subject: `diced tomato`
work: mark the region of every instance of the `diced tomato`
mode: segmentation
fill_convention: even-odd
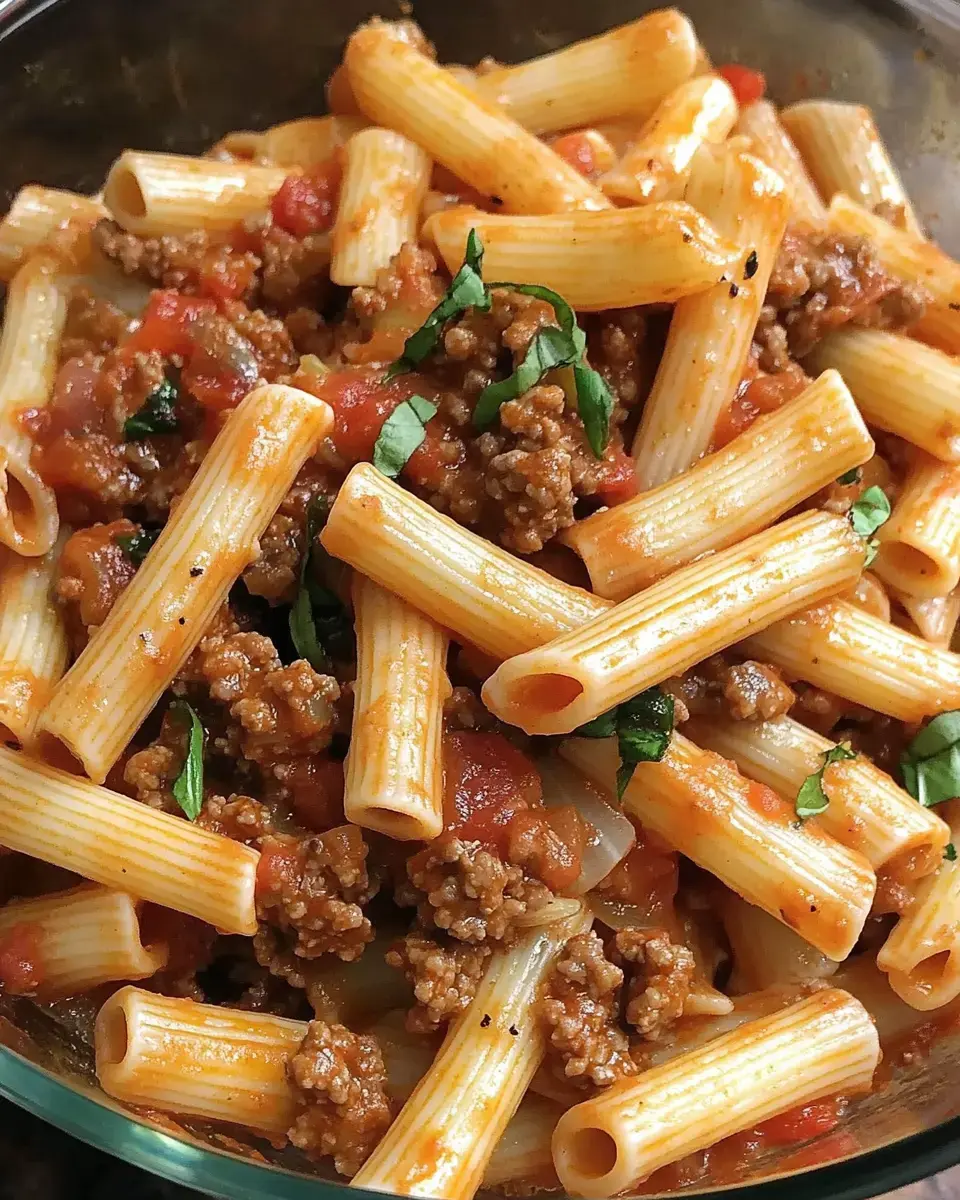
[[[501,735],[493,732],[460,731],[445,736],[443,746],[445,780],[444,807],[446,829],[466,840],[475,840],[503,848],[510,822],[517,813],[541,805],[541,778],[532,762]]]
[[[183,295],[173,290],[155,290],[151,295],[140,326],[124,343],[124,350],[143,351],[155,350],[165,356],[176,354],[185,355],[193,348],[188,326],[201,314],[216,312],[216,302],[209,298]]]
[[[256,889],[258,893],[278,893],[286,886],[294,886],[302,871],[302,857],[299,851],[299,843],[288,843],[272,838],[265,838],[262,843],[256,878]]]
[[[752,425],[760,415],[775,411],[802,392],[810,381],[800,367],[793,365],[790,370],[771,375],[756,372],[755,363],[751,375],[745,374],[731,404],[718,419],[714,431],[712,450],[721,449]]]
[[[622,447],[607,449],[605,461],[599,469],[599,480],[596,494],[602,503],[612,507],[629,499],[638,494],[639,486],[634,462]]]
[[[24,410],[21,417],[23,424],[37,440],[47,444],[66,433],[77,435],[101,431],[109,414],[98,398],[97,386],[100,370],[95,363],[86,362],[79,358],[70,358],[65,361],[57,373],[50,401],[43,409]]]
[[[509,824],[508,842],[510,861],[522,862],[526,869],[553,891],[561,892],[572,886],[581,874],[583,852],[589,831],[575,806],[570,805],[542,810],[527,810],[516,813]]]
[[[335,419],[333,438],[337,451],[348,465],[372,459],[375,444],[385,420],[400,404],[414,394],[419,394],[430,400],[435,392],[422,378],[413,373],[401,376],[387,383],[382,383],[382,373],[347,369],[326,374],[313,390],[333,408]]]
[[[778,1145],[786,1145],[806,1141],[831,1131],[839,1124],[847,1105],[842,1097],[832,1097],[821,1101],[793,1108],[759,1125],[757,1129],[768,1141]]]
[[[256,375],[251,379],[249,374],[242,374],[233,369],[229,363],[203,351],[191,355],[182,373],[181,380],[185,389],[208,411],[221,412],[234,407],[249,393],[256,380]]]
[[[0,993],[19,995],[35,993],[42,982],[42,972],[40,962],[40,931],[35,924],[24,922],[15,925],[0,936]]]
[[[552,142],[552,149],[558,154],[571,166],[584,176],[589,177],[597,171],[595,148],[591,141],[583,131],[575,131],[562,135]]]
[[[271,212],[275,223],[294,236],[300,238],[326,230],[331,226],[334,218],[341,173],[340,163],[334,158],[303,173],[289,175],[273,198],[271,205]]]
[[[238,255],[234,257],[225,258],[214,250],[207,254],[200,270],[198,282],[200,294],[222,300],[240,299],[251,288],[256,271],[255,260]]]
[[[678,858],[676,853],[649,832],[637,826],[637,842],[627,855],[610,873],[603,882],[603,893],[605,898],[622,903],[653,908],[666,907],[674,898],[678,885]]]
[[[342,762],[318,755],[299,759],[283,768],[283,785],[289,791],[291,805],[297,821],[313,832],[323,832],[343,823],[344,770]]]
[[[757,70],[737,64],[727,64],[718,68],[718,74],[727,81],[734,93],[737,101],[740,106],[748,105],[762,98],[766,91],[766,80],[764,74]]]

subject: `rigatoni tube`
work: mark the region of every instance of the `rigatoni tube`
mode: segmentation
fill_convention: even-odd
[[[529,932],[510,949],[494,953],[472,1002],[451,1026],[438,1055],[375,1150],[351,1182],[354,1187],[441,1200],[470,1200],[479,1186],[498,1141],[518,1107],[544,1055],[545,1037],[535,1011],[540,991],[565,941],[589,927],[589,917],[581,915]],[[454,1097],[469,1097],[469,1103],[451,1103]]]
[[[55,256],[38,254],[18,270],[7,292],[4,323],[0,340],[0,542],[21,555],[38,556],[52,549],[58,533],[58,515],[54,492],[40,478],[31,463],[32,439],[18,422],[22,410],[44,408],[50,400],[58,365],[60,344],[73,280],[63,274]]]
[[[0,551],[0,740],[13,739],[22,745],[31,745],[39,716],[67,665],[69,649],[61,612],[54,601],[53,590],[59,556],[67,535],[62,530],[57,545],[41,557],[26,558],[5,550]]]
[[[822,196],[829,200],[838,192],[845,193],[872,210],[884,204],[894,210],[893,223],[915,235],[922,236],[922,231],[898,173],[887,152],[870,110],[866,106],[825,100],[812,100],[793,104],[782,111],[781,120],[801,155]]]
[[[771,102],[761,99],[743,108],[735,132],[751,138],[752,153],[776,172],[785,183],[790,199],[790,219],[794,224],[815,228],[826,224],[827,210],[799,152],[783,125],[775,107]]]
[[[838,964],[769,914],[727,889],[718,899],[718,911],[730,948],[733,964],[728,990],[735,992],[757,992],[771,987],[797,985],[831,977],[838,969]]]
[[[109,1095],[125,1103],[235,1124],[270,1134],[285,1134],[296,1117],[297,1105],[287,1077],[287,1064],[307,1033],[307,1024],[263,1013],[247,1012],[159,995],[129,986],[112,995],[99,1010],[95,1027],[96,1073],[102,1089]]]
[[[561,581],[469,531],[395,484],[368,463],[355,466],[338,493],[321,536],[323,547],[471,645],[500,660],[542,644],[583,624],[611,607],[609,602]]]
[[[535,216],[513,216],[484,213],[464,205],[435,213],[424,225],[423,237],[435,243],[448,268],[455,271],[463,260],[468,234],[475,229],[485,248],[484,274],[488,279],[544,285],[560,293],[572,307],[582,310],[598,310],[654,303],[669,303],[712,287],[723,276],[740,278],[739,267],[748,252],[730,238],[722,235],[692,206],[681,201],[598,212],[582,212]]]
[[[742,776],[733,764],[714,753],[701,749],[675,730],[663,761],[639,764],[623,795],[624,811],[747,900],[773,916],[836,961],[851,953],[868,915],[875,889],[875,876],[865,857],[839,844],[813,822],[798,823],[793,807],[770,790]],[[613,795],[619,759],[615,740],[569,739],[561,745],[561,754],[592,781]]]
[[[484,704],[497,716],[533,734],[567,733],[625,700],[800,609],[853,586],[862,571],[866,545],[845,519],[821,513],[807,513],[790,519],[699,562],[688,565],[582,627],[544,646],[506,661],[483,685]]]
[[[666,345],[632,448],[641,488],[653,488],[686,470],[712,448],[718,419],[732,402],[742,375],[769,279],[788,218],[788,197],[780,178],[756,158],[731,145],[702,148],[694,163],[686,199],[714,224],[719,234],[741,246],[750,259],[750,269],[726,271],[712,280],[713,287],[680,300],[674,309]]]
[[[877,955],[877,966],[886,973],[891,989],[915,1010],[926,1011],[942,1007],[960,995],[960,861],[941,861],[937,872],[920,882],[909,908],[901,917]],[[960,812],[955,801],[946,806],[953,838],[960,838]]]
[[[499,108],[405,41],[396,37],[390,25],[382,22],[361,27],[349,38],[344,59],[352,88],[361,110],[373,121],[401,133],[483,195],[496,197],[507,212],[559,212],[577,208],[601,209],[609,205],[602,192],[563,159]]]
[[[285,168],[240,162],[223,162],[205,158],[127,150],[110,167],[104,188],[104,203],[121,226],[131,232],[147,237],[188,232],[199,227],[226,235],[247,218],[265,213],[288,173]]]
[[[919,452],[912,463],[890,518],[878,532],[880,546],[873,570],[883,581],[899,591],[918,598],[946,597],[960,585],[960,464],[946,464]]]
[[[936,869],[949,838],[948,827],[933,811],[926,809],[862,754],[852,759],[833,762],[825,769],[823,785],[831,803],[816,819],[818,824],[840,843],[863,854],[873,867],[903,881],[918,878]],[[784,716],[771,721],[694,720],[686,731],[697,742],[735,762],[744,774],[771,788],[792,802],[806,779],[822,768],[825,754],[836,744],[801,723]]]
[[[17,270],[29,256],[60,230],[69,226],[78,229],[89,228],[107,214],[99,200],[71,192],[34,185],[27,185],[19,190],[6,214],[0,222],[0,281],[9,282]]]
[[[765,527],[849,469],[868,461],[875,447],[842,377],[830,370],[777,412],[761,417],[723,449],[707,457],[690,470],[633,499],[579,521],[561,537],[583,558],[596,593],[618,602],[708,552],[723,549]]]
[[[253,849],[13,751],[0,747],[0,844],[118,890],[199,918],[225,931],[252,935],[257,929],[254,900],[255,878],[259,855]]]
[[[784,620],[751,638],[743,645],[743,651],[761,660],[770,662],[792,675],[849,700],[902,721],[915,722],[935,713],[960,707],[960,656],[932,645],[846,601],[835,600]]]
[[[443,705],[451,690],[446,674],[447,632],[405,602],[369,579],[358,574],[352,586],[357,643],[357,665],[351,743],[345,766],[344,812],[349,821],[401,840],[430,840],[440,835],[443,827],[443,777],[441,751]]]
[[[807,370],[837,369],[843,376],[866,420],[871,424],[895,434],[944,461],[960,462],[960,364],[948,354],[904,336],[880,330],[846,329],[826,337],[805,360]]]
[[[703,143],[719,143],[726,137],[737,118],[737,103],[729,84],[718,76],[702,75],[685,82],[666,96],[632,146],[614,167],[600,178],[599,183],[605,194],[621,201],[638,203],[681,198],[694,156]]]
[[[829,988],[777,1012],[744,1025],[691,1052],[642,1074],[637,1080],[615,1085],[596,1097],[573,1107],[561,1117],[553,1137],[554,1159],[560,1180],[570,1194],[599,1200],[631,1188],[658,1168],[791,1108],[837,1093],[848,1094],[869,1090],[880,1055],[877,1032],[868,1012],[849,993]]]
[[[693,75],[697,56],[697,39],[690,21],[676,9],[663,9],[613,29],[597,37],[578,41],[557,51],[511,66],[501,66],[477,75],[474,87],[485,99],[502,107],[511,117],[532,132],[541,134],[634,114],[645,117],[668,91]]]
[[[374,285],[380,270],[386,268],[405,241],[416,241],[421,203],[430,179],[431,162],[421,148],[400,134],[381,128],[367,128],[351,136],[344,150],[344,168],[336,219],[332,235],[331,280],[341,286]]]
[[[168,962],[168,947],[163,944],[147,946],[142,945],[138,910],[142,902],[128,894],[97,886],[82,886],[71,890],[27,900],[14,901],[0,909],[0,943],[19,926],[25,928],[31,956],[38,974],[36,993],[46,1000],[76,995],[108,982],[144,979],[151,976]]]
[[[259,538],[301,466],[333,422],[329,406],[305,392],[278,384],[256,387],[227,420],[143,565],[58,687],[40,721],[40,731],[62,742],[95,781],[102,780],[197,644],[239,573],[257,556]]]
[[[255,134],[257,156],[279,166],[306,168],[327,161],[359,131],[367,124],[362,117],[327,115],[320,117],[299,118],[272,126],[260,134]]]

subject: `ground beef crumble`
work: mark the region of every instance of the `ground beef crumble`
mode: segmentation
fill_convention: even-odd
[[[634,969],[629,982],[625,1014],[627,1022],[646,1040],[655,1041],[683,1014],[684,1006],[690,991],[695,969],[694,956],[687,946],[673,943],[665,930],[629,928],[618,931],[615,940],[616,953],[621,960],[632,964]]]
[[[295,1092],[300,1111],[288,1135],[292,1143],[313,1158],[332,1157],[337,1172],[348,1177],[355,1175],[390,1125],[393,1116],[385,1090],[386,1072],[380,1047],[375,1036],[355,1034],[342,1025],[315,1020],[311,1022],[303,1043],[288,1065],[288,1075]]]
[[[254,844],[273,831],[273,821],[270,807],[253,798],[245,795],[232,794],[228,797],[213,794],[205,797],[201,811],[196,822],[198,826],[236,841]]]
[[[715,655],[681,675],[667,680],[661,686],[678,701],[678,720],[682,721],[691,716],[731,717],[736,720],[771,720],[787,712],[797,699],[794,692],[784,681],[775,667],[751,660],[732,664],[722,655]]]
[[[425,927],[442,929],[460,941],[473,943],[510,941],[513,937],[517,918],[546,904],[552,897],[550,890],[542,883],[526,875],[520,867],[504,862],[497,854],[475,842],[465,842],[454,836],[443,836],[407,861],[407,873],[411,887],[398,889],[398,903],[417,903],[419,918]]]
[[[373,937],[372,924],[362,909],[378,891],[379,883],[367,870],[368,847],[358,826],[343,825],[316,836],[271,835],[262,838],[257,883],[257,917],[289,935],[295,954],[306,959],[332,952],[346,962],[358,958]]]
[[[75,656],[84,648],[91,632],[102,624],[118,598],[136,573],[136,566],[117,541],[120,536],[132,536],[139,528],[129,520],[122,519],[106,524],[99,524],[79,530],[71,535],[65,544],[58,563],[55,592]]]
[[[564,948],[548,981],[541,1004],[541,1015],[549,1034],[551,1066],[564,1078],[584,1086],[606,1086],[637,1072],[630,1054],[627,1035],[618,1025],[621,990],[624,978],[623,970],[607,958],[600,937],[593,931],[573,937]]]
[[[492,948],[485,943],[474,945],[433,936],[420,929],[415,929],[387,951],[386,960],[390,966],[403,971],[414,990],[416,1005],[407,1015],[407,1028],[414,1032],[431,1032],[466,1009],[472,1000],[484,972]]]

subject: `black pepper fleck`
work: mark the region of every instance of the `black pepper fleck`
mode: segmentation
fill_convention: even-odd
[[[759,261],[756,251],[752,250],[745,261],[744,272],[744,279],[752,279],[759,269]]]
[[[204,572],[202,568],[195,566],[190,569],[190,578],[196,578],[202,576]]]
[[[183,616],[178,619],[178,624],[183,627],[186,623],[186,620]]]
[[[948,306],[951,310],[956,311],[960,311],[960,303],[956,302],[950,302]]]
[[[737,297],[740,289],[736,283],[731,283],[729,291],[731,298]]]
[[[484,1015],[480,1023],[482,1028],[486,1028],[490,1026],[492,1018],[491,1018],[490,1014],[484,1014]]]
[[[510,1035],[515,1037],[519,1036],[519,1031],[515,1025],[511,1025],[509,1028]]]
[[[692,242],[693,236],[690,232],[685,230],[682,234],[682,239],[684,243],[688,244]]]

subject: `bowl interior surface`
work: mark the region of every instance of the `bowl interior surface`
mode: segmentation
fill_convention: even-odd
[[[197,153],[230,130],[264,128],[274,122],[324,111],[323,85],[351,29],[371,14],[399,15],[394,1],[341,0],[321,5],[314,0],[39,0],[0,0],[0,208],[28,181],[93,193],[100,187],[110,161],[125,147]],[[864,4],[848,0],[687,0],[683,5],[715,61],[736,60],[763,69],[778,102],[822,94],[871,104],[920,214],[946,248],[960,253],[960,218],[950,203],[960,189],[960,124],[948,121],[960,101],[960,80],[952,62],[891,3]],[[0,1002],[0,1092],[74,1135],[168,1178],[235,1200],[272,1196],[287,1200],[338,1194],[345,1185],[297,1173],[304,1167],[259,1142],[246,1148],[212,1133],[132,1117],[96,1090],[90,1051],[78,1032],[86,1022],[83,1005],[40,1006]],[[858,1104],[840,1132],[826,1135],[797,1154],[784,1151],[759,1163],[755,1174],[732,1185],[745,1200],[817,1200],[875,1195],[960,1161],[960,1045],[947,1038],[918,1067],[899,1074],[889,1088]],[[472,63],[487,53],[509,62],[547,51],[640,15],[658,5],[637,0],[481,0],[468,7],[442,0],[417,0],[413,12],[447,61]]]

